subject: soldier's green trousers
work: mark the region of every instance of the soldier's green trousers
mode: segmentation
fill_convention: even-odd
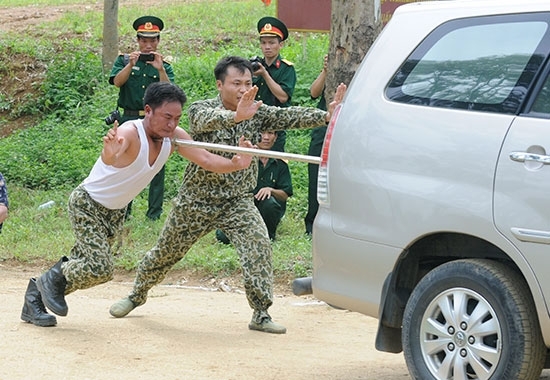
[[[154,220],[159,219],[161,215],[163,210],[162,205],[163,207],[165,184],[165,166],[163,166],[161,170],[154,176],[149,185],[148,202],[148,209],[146,215],[149,219]]]
[[[253,311],[253,320],[259,323],[265,318],[269,318],[267,310],[272,304],[273,271],[272,266],[272,251],[266,228],[258,210],[254,205],[252,194],[238,199],[208,199],[207,195],[202,198],[185,193],[184,187],[182,187],[166,220],[157,243],[144,257],[139,264],[133,290],[129,297],[137,306],[146,302],[148,290],[163,280],[169,269],[183,257],[197,240],[214,229],[221,228],[228,236],[236,248],[242,269],[244,285],[248,302]]]

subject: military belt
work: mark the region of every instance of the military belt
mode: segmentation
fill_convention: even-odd
[[[128,116],[132,117],[133,116],[137,116],[141,117],[145,116],[145,111],[143,110],[132,110],[124,109],[124,116]]]

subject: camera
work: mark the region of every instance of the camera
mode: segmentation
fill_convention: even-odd
[[[265,63],[263,59],[258,57],[259,56],[255,56],[250,59],[252,66],[254,72],[258,70],[262,65],[265,66]]]
[[[142,61],[154,61],[155,57],[155,54],[153,53],[141,53],[139,57],[139,60]]]
[[[117,121],[120,123],[121,117],[121,115],[118,109],[113,111],[104,119],[104,120],[107,125],[110,125]]]

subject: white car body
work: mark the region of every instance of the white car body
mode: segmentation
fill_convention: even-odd
[[[550,93],[546,95],[550,52],[550,2],[538,0],[454,0],[412,3],[399,7],[369,51],[357,71],[340,108],[329,125],[319,177],[319,209],[313,228],[313,295],[333,306],[380,318],[377,349],[400,353],[403,342],[395,342],[395,331],[400,331],[405,307],[414,288],[425,275],[442,264],[459,259],[482,259],[503,263],[521,276],[526,283],[538,318],[541,340],[550,348],[550,318],[548,304],[550,297],[550,152]],[[472,378],[498,378],[496,359],[485,377],[478,372]],[[442,368],[436,362],[430,374],[436,379],[448,377],[434,375]],[[471,378],[455,372],[447,378]],[[400,76],[414,79],[400,82]],[[488,78],[494,68],[496,75]]]

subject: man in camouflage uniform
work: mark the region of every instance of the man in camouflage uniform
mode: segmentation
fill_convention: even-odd
[[[145,119],[130,120],[119,127],[116,122],[104,137],[102,152],[88,176],[70,195],[68,207],[69,216],[76,239],[69,257],[62,257],[60,261],[36,280],[32,279],[25,295],[25,301],[21,317],[25,321],[40,326],[52,326],[56,324],[54,317],[48,314],[42,303],[55,314],[65,316],[69,312],[64,296],[79,289],[85,289],[111,280],[113,275],[112,245],[115,236],[122,228],[127,204],[144,188],[167,161],[171,153],[176,151],[183,157],[208,170],[225,173],[246,168],[250,165],[252,157],[248,155],[242,156],[237,155],[230,159],[199,149],[172,145],[172,138],[190,139],[190,135],[178,126],[186,96],[180,88],[170,82],[156,82],[147,87],[144,99]],[[239,145],[251,147],[251,143],[240,139]]]
[[[198,239],[218,227],[222,229],[233,243],[240,258],[247,300],[253,311],[249,329],[272,333],[286,333],[286,328],[272,321],[268,311],[273,302],[272,289],[273,284],[272,251],[266,227],[258,210],[254,204],[252,192],[256,184],[258,159],[253,161],[249,168],[239,172],[221,175],[207,172],[191,162],[186,169],[183,182],[157,243],[144,257],[139,264],[133,288],[129,296],[112,305],[110,312],[114,317],[123,317],[136,307],[146,303],[148,290],[163,280],[168,270],[181,259]],[[252,67],[249,60],[239,57],[226,57],[219,61],[214,71],[219,94],[217,98],[192,103],[188,110],[190,133],[195,140],[232,146],[242,136],[256,143],[260,132],[271,129],[274,124],[288,128],[312,128],[329,120],[329,113],[315,108],[294,107],[282,108],[264,105],[254,100],[258,88],[252,85]],[[341,85],[328,111],[332,111],[341,100],[346,86]]]
[[[284,160],[276,158],[260,157],[258,161],[258,171],[257,184],[253,191],[255,205],[258,209],[267,228],[270,240],[275,241],[277,228],[286,211],[287,199],[293,195],[293,190],[290,170],[287,164]],[[258,149],[270,150],[278,137],[276,131],[262,131],[260,140],[257,144]],[[230,241],[224,233],[220,229],[216,229],[216,236],[217,240],[225,244],[230,244]]]

